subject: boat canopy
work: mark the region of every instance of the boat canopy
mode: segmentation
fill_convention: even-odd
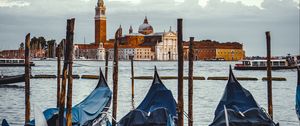
[[[141,126],[160,125],[171,126],[176,125],[175,123],[177,119],[176,102],[173,96],[171,91],[166,88],[160,79],[155,67],[155,70],[154,79],[150,88],[146,96],[139,106],[134,110],[133,110],[123,117],[118,123],[119,126]]]
[[[255,100],[250,92],[241,86],[234,76],[231,68],[230,66],[229,78],[223,95],[215,111],[215,116],[213,122],[209,125],[212,126],[226,126],[226,123],[224,105],[226,108],[226,112],[228,115],[228,121],[230,126],[242,126],[240,125],[247,126],[276,126],[276,125],[272,120],[269,115],[262,110]]]

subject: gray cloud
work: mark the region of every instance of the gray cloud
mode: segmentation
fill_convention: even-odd
[[[139,25],[143,22],[144,16],[147,16],[151,25],[153,26],[155,31],[159,31],[168,30],[171,25],[175,31],[176,19],[180,17],[184,19],[184,38],[186,39],[190,36],[194,36],[197,40],[202,39],[211,39],[221,41],[242,41],[246,50],[246,55],[265,55],[265,41],[264,32],[270,30],[272,37],[272,43],[273,55],[285,55],[286,53],[299,54],[299,11],[298,4],[290,0],[266,0],[262,3],[261,8],[254,6],[247,6],[239,2],[235,3],[223,2],[220,0],[210,0],[204,8],[196,4],[197,0],[181,3],[177,3],[172,0],[157,1],[149,0],[143,0],[139,3],[122,2],[116,1],[106,2],[107,10],[108,37],[112,38],[113,34],[121,23],[125,33],[128,33],[129,26],[132,25],[136,33]],[[87,42],[93,42],[94,30],[94,8],[97,0],[51,0],[51,2],[44,0],[27,0],[31,6],[20,7],[0,7],[0,49],[15,49],[24,38],[26,33],[30,31],[33,35],[44,36],[49,39],[52,38],[60,41],[65,35],[66,19],[72,17],[76,17],[75,41],[82,44],[84,36]]]

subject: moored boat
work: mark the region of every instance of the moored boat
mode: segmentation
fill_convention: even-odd
[[[8,76],[0,76],[0,85],[4,84],[8,84],[20,82],[24,82],[25,80],[25,76],[23,73],[22,75]]]
[[[72,108],[72,124],[73,126],[77,126],[106,125],[110,125],[110,123],[108,120],[107,116],[107,112],[109,109],[111,102],[112,93],[108,86],[104,77],[101,70],[100,71],[100,78],[98,83],[95,89],[81,102],[73,107]],[[49,126],[56,126],[56,121],[58,120],[58,116],[59,110],[58,108],[49,108],[43,112]],[[35,120],[32,120],[29,124],[30,126],[34,126],[35,124]]]
[[[215,111],[215,116],[213,122],[209,125],[212,126],[224,126],[228,125],[225,123],[227,123],[231,126],[277,126],[280,124],[275,124],[274,122],[268,114],[259,106],[250,92],[241,86],[239,82],[237,81],[232,72],[231,68],[230,67],[229,77],[223,96],[220,101]]]
[[[0,67],[12,67],[21,66],[25,66],[25,60],[23,59],[0,59]],[[36,65],[32,62],[30,62],[30,66],[34,66]]]
[[[242,63],[238,64],[235,64],[234,69],[237,70],[267,70],[267,60],[242,60]],[[274,60],[271,60],[271,69],[273,70],[290,69],[296,69],[298,65],[299,67],[300,65],[300,59],[298,59],[294,61],[289,60],[285,59],[278,59]]]
[[[131,111],[126,115],[118,122],[118,126],[176,126],[177,119],[176,102],[173,96],[171,91],[166,88],[160,79],[156,69],[155,70],[154,79],[150,88],[146,96],[139,106],[135,109]]]

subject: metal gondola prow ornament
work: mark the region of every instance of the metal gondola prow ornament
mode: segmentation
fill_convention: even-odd
[[[105,76],[104,76],[102,71],[100,66],[99,71],[99,80],[97,85],[96,88],[101,87],[108,87],[108,85],[106,81]]]

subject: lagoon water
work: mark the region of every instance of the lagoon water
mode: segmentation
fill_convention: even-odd
[[[272,74],[274,76],[287,78],[287,81],[273,81],[273,106],[274,120],[278,122],[283,126],[295,126],[299,125],[295,111],[295,95],[297,75],[296,70],[280,70],[278,71],[273,71]],[[210,124],[214,117],[214,111],[222,96],[227,81],[201,80],[194,80],[194,122],[195,126],[206,126]],[[0,86],[0,120],[7,119],[10,124],[14,126],[20,126],[24,124],[25,102],[24,97],[24,83],[16,83],[17,86]],[[36,105],[43,109],[56,106],[56,79],[31,79],[31,106]],[[119,64],[119,78],[118,107],[117,120],[121,119],[126,114],[131,110],[131,98],[130,61],[121,61]],[[260,79],[258,81],[239,81],[243,87],[249,90],[260,105],[267,110],[267,82],[261,80],[261,78],[266,76],[266,71],[238,71],[234,70],[235,77],[255,77]],[[154,73],[154,65],[156,65],[160,76],[177,76],[177,62],[136,61],[134,62],[135,76],[152,76]],[[212,76],[228,76],[229,64],[233,65],[238,62],[212,62],[196,61],[194,64],[194,76],[203,76],[206,78]],[[73,84],[73,106],[82,100],[93,90],[97,83],[97,80],[81,79],[74,79]],[[75,61],[74,63],[73,74],[78,74],[80,75],[89,74],[99,75],[99,66],[101,66],[104,71],[104,61]],[[56,74],[56,61],[35,61],[36,66],[32,68],[32,75],[41,74]],[[135,80],[135,106],[137,106],[143,99],[151,85],[152,80]],[[0,67],[1,74],[9,75],[24,74],[24,67]],[[171,90],[176,100],[177,98],[177,80],[162,80],[166,87]],[[185,110],[187,113],[188,86],[187,79],[184,82],[184,104]],[[112,62],[109,62],[109,73],[108,84],[112,90]],[[187,75],[188,71],[188,62],[185,62],[184,75]],[[31,109],[31,118],[34,118],[33,109]],[[187,126],[187,120],[185,117],[185,123]]]

